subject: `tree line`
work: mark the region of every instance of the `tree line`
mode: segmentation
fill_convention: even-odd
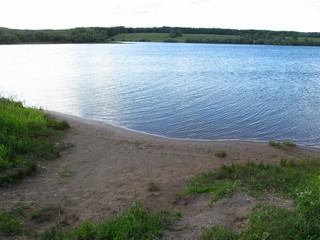
[[[320,33],[314,32],[277,31],[263,30],[240,30],[232,29],[208,28],[168,27],[170,26],[147,28],[135,28],[119,26],[117,27],[111,27],[107,28],[103,27],[87,27],[59,30],[20,30],[16,29],[0,28],[0,44],[11,44],[34,43],[107,43],[112,41],[112,37],[124,33],[166,33],[170,36],[182,36],[182,34],[209,34],[235,36],[231,38],[226,37],[219,39],[210,38],[204,39],[196,37],[186,39],[186,42],[209,43],[224,43],[247,44],[260,44],[283,45],[315,45],[320,46],[320,41],[313,41],[314,38],[320,38]]]

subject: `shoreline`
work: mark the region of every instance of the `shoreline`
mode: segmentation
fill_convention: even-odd
[[[172,211],[178,211],[181,206],[188,215],[189,207],[184,205],[178,206],[172,203],[179,193],[185,191],[188,182],[197,175],[204,172],[213,171],[224,165],[243,164],[249,162],[271,164],[279,164],[283,158],[294,159],[320,157],[320,149],[296,146],[286,151],[282,149],[273,147],[267,143],[255,142],[173,140],[132,131],[106,123],[102,121],[84,119],[76,116],[46,110],[45,113],[59,120],[65,120],[70,124],[70,129],[66,131],[61,143],[70,144],[74,146],[62,152],[60,158],[53,160],[44,160],[39,162],[39,170],[35,176],[29,177],[22,182],[4,189],[0,193],[0,204],[3,209],[10,209],[20,203],[24,203],[35,209],[47,206],[58,206],[64,209],[64,216],[77,216],[72,224],[76,225],[86,220],[101,221],[114,218],[130,207],[135,202],[142,202],[147,208],[155,211],[161,209]],[[198,212],[205,211],[208,201],[199,201],[196,208]],[[225,151],[228,155],[222,159],[214,154],[220,151]],[[149,191],[150,184],[155,184],[160,190],[156,192]],[[49,227],[44,224],[43,228]],[[199,227],[203,226],[195,224]]]
[[[266,140],[251,140],[229,139],[219,139],[215,140],[209,139],[196,139],[180,138],[170,137],[144,132],[132,129],[114,124],[98,119],[85,118],[83,117],[65,113],[54,111],[49,110],[45,110],[44,112],[54,117],[57,117],[63,119],[64,117],[78,121],[87,122],[100,127],[104,127],[115,132],[119,131],[126,132],[130,135],[136,135],[135,137],[140,138],[138,137],[145,138],[152,138],[161,140],[166,141],[170,141],[198,143],[242,143],[263,144],[269,144],[269,141],[279,141],[274,139]],[[320,145],[315,145],[311,144],[311,145],[293,142],[299,147],[307,149],[319,150],[320,154]],[[279,142],[283,142],[280,139]]]

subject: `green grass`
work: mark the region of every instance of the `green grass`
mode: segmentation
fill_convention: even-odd
[[[138,42],[142,41],[159,42],[164,42],[170,40],[172,40],[176,42],[185,42],[189,39],[194,40],[205,42],[207,40],[214,40],[219,41],[226,39],[235,39],[240,38],[237,36],[231,35],[227,35],[205,34],[184,34],[180,37],[172,38],[169,37],[169,33],[127,33],[123,34],[119,34],[119,35],[113,37],[114,41],[125,41]]]
[[[217,225],[212,228],[206,229],[203,234],[203,240],[238,240],[239,238],[238,234],[233,232],[226,228]]]
[[[56,240],[64,240],[93,239],[97,240],[102,239],[116,239],[120,240],[133,239],[141,240],[146,239],[160,239],[165,228],[170,224],[173,219],[181,218],[183,213],[177,212],[170,212],[162,211],[152,212],[148,210],[139,203],[135,203],[126,211],[113,220],[109,220],[99,223],[91,221],[84,221],[80,226],[73,228],[66,228],[69,216],[63,215],[64,209],[58,206],[48,206],[32,211],[29,206],[23,203],[19,203],[10,211],[0,211],[0,236],[25,236],[31,239]],[[35,224],[40,224],[44,221],[54,224],[52,228],[43,232],[36,229],[30,229],[30,219]]]
[[[71,240],[82,239],[93,239],[97,240],[104,239],[116,239],[120,240],[135,239],[139,240],[150,239],[160,239],[163,231],[168,223],[170,216],[168,213],[160,211],[160,212],[153,213],[144,208],[141,204],[135,203],[133,206],[113,221],[106,221],[102,223],[95,223],[91,221],[87,221],[83,223],[77,228],[66,230],[57,228],[53,228],[42,236],[44,240],[60,240],[67,239]]]
[[[249,224],[243,231],[240,235],[240,239],[319,239],[320,235],[320,227],[310,222],[307,216],[302,212],[298,210],[290,210],[283,208],[271,205],[265,204],[259,204],[253,209],[249,215]]]
[[[214,195],[223,197],[223,196],[232,194],[237,191],[245,191],[250,194],[256,195],[265,193],[272,189],[285,196],[294,197],[299,186],[308,186],[306,185],[312,178],[312,176],[317,176],[317,173],[320,172],[320,164],[319,160],[307,160],[295,161],[287,159],[282,159],[279,166],[275,165],[261,163],[257,164],[252,162],[248,162],[243,165],[239,165],[221,166],[218,171],[202,173],[193,178],[188,185],[186,190],[186,194],[193,194],[210,192]],[[225,193],[227,194],[221,194],[221,192]]]
[[[293,141],[286,141],[282,142],[274,141],[270,141],[269,144],[270,146],[278,148],[283,150],[288,151],[293,148],[297,146],[296,145]]]
[[[50,221],[61,215],[64,211],[65,210],[61,207],[57,206],[48,206],[46,207],[45,207],[38,209],[31,214],[31,219],[39,222],[46,221]]]
[[[148,185],[148,188],[147,188],[149,192],[156,192],[160,190],[160,188],[156,183],[152,182],[151,181]]]
[[[223,150],[220,150],[216,152],[215,153],[214,155],[220,158],[225,158],[227,156],[227,152]]]
[[[279,165],[257,164],[251,162],[241,165],[222,166],[218,171],[203,173],[195,177],[188,185],[184,195],[198,194],[208,192],[212,194],[214,201],[241,191],[246,192],[250,195],[257,196],[263,195],[272,190],[280,196],[290,198],[294,200],[294,209],[291,210],[266,204],[261,204],[255,207],[249,215],[249,222],[241,233],[232,233],[232,231],[218,227],[211,229],[207,229],[204,233],[204,239],[320,239],[320,159],[304,159],[297,161],[283,159]]]
[[[59,157],[59,148],[55,145],[54,138],[58,132],[69,128],[68,122],[62,121],[55,121],[38,109],[24,107],[22,103],[5,98],[0,98],[0,186],[20,180],[26,175],[30,175],[36,171],[37,166],[34,160],[41,158],[51,159]]]
[[[65,170],[59,173],[59,175],[60,177],[65,178],[69,178],[73,176],[75,174],[71,171],[69,170]]]
[[[4,211],[0,212],[0,236],[1,238],[1,234],[8,236],[13,235],[21,235],[23,232],[22,222],[11,212],[9,211]]]

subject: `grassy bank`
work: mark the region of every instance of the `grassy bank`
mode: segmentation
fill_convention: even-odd
[[[116,36],[112,37],[114,41],[118,41],[145,42],[149,42],[147,41],[154,42],[188,42],[188,40],[197,39],[195,40],[203,41],[207,40],[216,41],[222,41],[226,39],[234,40],[240,38],[237,36],[231,35],[227,35],[205,34],[183,34],[182,36],[174,38],[170,38],[168,34],[166,33],[126,33],[124,34],[120,34]]]
[[[211,229],[207,229],[204,234],[204,239],[210,240],[215,239],[316,239],[320,239],[320,159],[304,159],[298,161],[283,159],[279,166],[266,164],[261,163],[257,164],[250,162],[244,165],[240,165],[222,166],[218,171],[202,173],[194,178],[189,184],[184,195],[191,195],[211,192],[213,202],[225,197],[229,197],[237,192],[245,192],[252,196],[262,196],[270,192],[274,192],[278,196],[292,199],[294,203],[293,209],[289,209],[276,206],[265,203],[259,204],[252,209],[248,217],[248,222],[240,233],[234,232],[221,226],[215,226]]]
[[[320,44],[320,38],[311,38],[299,37],[294,40],[293,41],[291,37],[265,38],[253,36],[234,35],[218,34],[209,34],[193,33],[195,34],[187,33],[183,34],[177,37],[171,38],[168,33],[162,33],[147,32],[143,33],[121,33],[112,37],[111,40],[121,42],[119,41],[138,42],[169,42],[192,43],[218,43],[241,44],[255,44],[278,45],[314,45],[316,46]]]
[[[246,222],[238,232],[223,226],[216,225],[203,230],[203,240],[218,240],[274,239],[320,239],[320,159],[289,160],[283,159],[279,165],[257,164],[250,162],[240,165],[223,166],[217,171],[199,174],[187,186],[184,196],[206,193],[212,193],[212,203],[220,199],[229,197],[238,192],[245,192],[249,195],[259,198],[271,192],[281,198],[292,199],[294,203],[290,208],[273,205],[267,202],[260,202],[251,209],[248,215],[240,220]],[[69,221],[73,216],[64,215],[64,208],[57,206],[49,206],[38,209],[30,209],[28,205],[21,203],[10,210],[0,212],[0,236],[27,236],[31,239],[57,240],[68,239],[160,239],[165,229],[169,229],[177,224],[176,220],[183,217],[183,212],[178,214],[165,211],[159,211],[153,212],[145,208],[139,202],[134,204],[114,220],[108,220],[98,223],[91,221],[85,221],[77,227],[69,228]],[[51,221],[55,225],[42,233],[30,228],[24,223],[32,221],[35,225],[45,221]]]
[[[59,152],[61,149],[61,145],[56,144],[56,140],[61,136],[61,132],[69,127],[68,123],[64,121],[56,121],[52,119],[42,111],[37,109],[24,107],[21,102],[16,102],[12,100],[4,98],[0,98],[0,186],[21,180],[24,176],[33,174],[37,169],[37,161],[41,159],[51,159],[59,157]]]

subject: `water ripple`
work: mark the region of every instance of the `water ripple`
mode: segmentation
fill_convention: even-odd
[[[102,119],[108,122],[140,131],[176,138],[207,139],[271,140],[292,140],[302,144],[320,146],[320,48],[309,47],[185,44],[140,43],[136,44],[102,45],[39,45],[17,46],[0,46],[0,60],[2,68],[0,72],[0,90],[6,94],[17,97],[29,104],[90,118]]]

